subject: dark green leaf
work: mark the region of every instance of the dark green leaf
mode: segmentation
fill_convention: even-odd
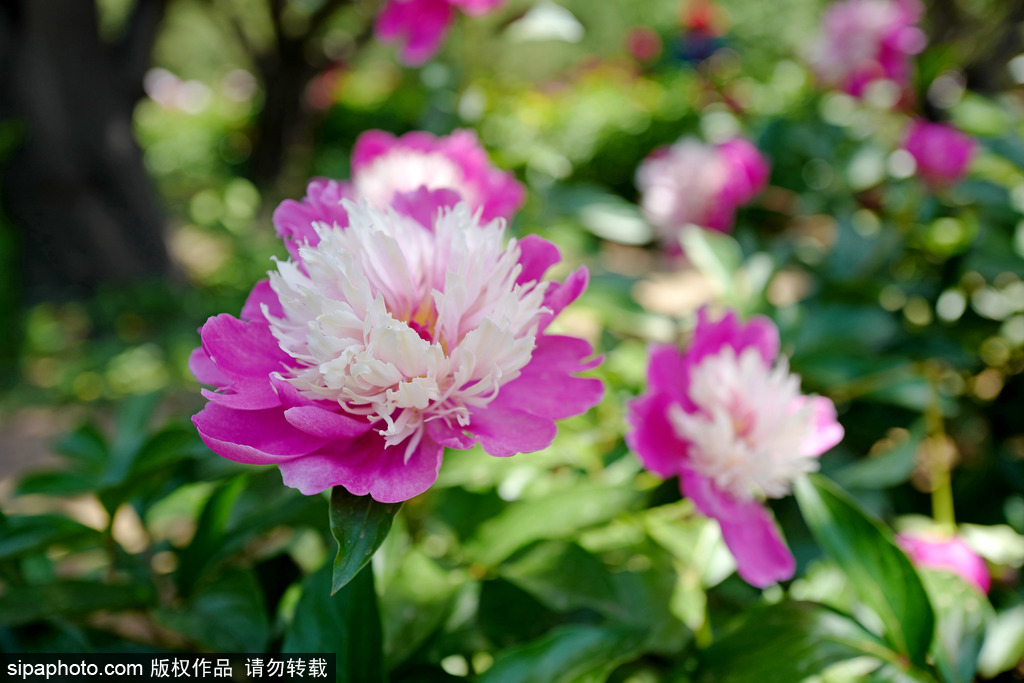
[[[368,496],[354,496],[341,486],[336,486],[332,489],[330,507],[330,527],[339,547],[334,563],[331,590],[332,595],[341,589],[365,567],[388,534],[395,516],[402,507],[401,503],[381,503]]]
[[[880,617],[883,626],[885,638],[892,648],[922,668],[927,668],[926,657],[931,645],[935,620],[932,608],[920,579],[906,555],[895,545],[892,533],[867,515],[840,489],[822,476],[814,475],[797,481],[795,491],[803,516],[816,539],[849,578],[860,600]]]
[[[715,641],[713,645],[701,654],[698,681],[709,683],[793,683],[813,674],[817,674],[830,665],[864,655],[871,655],[883,660],[893,660],[899,658],[874,636],[848,617],[821,605],[805,602],[785,602],[774,605],[761,605],[749,612],[738,627]]]
[[[163,624],[212,651],[257,653],[265,651],[270,632],[270,623],[259,584],[250,570],[232,570],[226,572],[214,581],[200,583],[182,609],[173,611],[165,610],[158,612],[157,618]]]
[[[0,626],[12,626],[31,623],[45,618],[59,616],[65,617],[81,615],[98,610],[116,610],[145,607],[155,601],[155,594],[151,586],[144,584],[129,584],[121,585],[82,581],[63,581],[46,584],[21,586],[0,597]]]
[[[396,572],[384,588],[380,605],[383,621],[384,650],[390,670],[399,665],[422,645],[426,639],[438,629],[451,611],[456,593],[466,578],[462,573],[446,571],[420,550],[412,549],[404,557]]]
[[[210,497],[205,505],[198,521],[195,534],[189,545],[181,551],[179,560],[178,585],[182,594],[188,596],[198,580],[216,555],[223,538],[233,506],[245,487],[247,479],[243,476],[238,476],[220,486]]]
[[[482,524],[477,532],[463,547],[467,554],[475,560],[489,566],[495,566],[520,548],[536,540],[565,538],[584,528],[608,521],[633,505],[641,496],[640,492],[629,488],[582,484],[535,499],[524,499],[510,505],[495,517]]]
[[[21,556],[29,553],[40,552],[55,544],[72,544],[97,542],[101,536],[100,532],[60,515],[40,515],[38,516],[15,516],[8,518],[6,527],[0,541],[0,560]]]
[[[492,667],[479,677],[480,683],[581,683],[604,681],[610,672],[624,662],[640,654],[645,633],[636,629],[608,626],[571,625],[558,628],[536,641],[507,650],[497,657]]]
[[[617,587],[610,573],[602,561],[574,543],[553,541],[539,543],[511,562],[505,563],[501,569],[502,576],[533,595],[549,608],[559,612],[582,608],[592,608],[612,617],[624,618],[627,614],[617,600]]]
[[[294,618],[286,630],[282,652],[334,652],[337,656],[337,681],[344,682],[374,683],[385,680],[382,647],[381,625],[371,567],[365,568],[341,589],[332,595],[328,595],[331,585],[332,567],[328,563],[324,568],[311,575],[304,581],[302,595],[297,605]]]
[[[61,439],[56,443],[55,447],[58,452],[74,460],[79,467],[86,471],[99,475],[103,470],[111,454],[104,435],[94,426],[90,424],[85,424]]]
[[[27,475],[20,480],[17,487],[18,495],[27,495],[36,494],[56,496],[70,496],[88,492],[95,489],[95,479],[91,477],[73,469],[67,470],[39,472]]]

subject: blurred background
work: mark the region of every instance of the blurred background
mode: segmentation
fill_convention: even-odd
[[[277,472],[230,464],[205,450],[187,419],[204,404],[186,363],[210,315],[238,312],[252,285],[285,253],[269,219],[281,199],[301,197],[310,176],[348,177],[351,148],[361,132],[474,129],[496,165],[514,171],[529,193],[511,231],[541,234],[561,246],[568,268],[588,264],[592,286],[561,324],[605,353],[606,402],[561,426],[556,445],[538,455],[497,462],[475,452],[449,457],[437,489],[408,504],[389,557],[414,557],[380,574],[397,586],[383,612],[413,604],[419,616],[385,622],[385,646],[395,681],[487,671],[498,650],[541,638],[575,610],[650,610],[660,640],[643,652],[674,647],[701,630],[709,603],[723,620],[756,598],[702,555],[703,578],[680,588],[673,567],[698,566],[691,545],[641,514],[648,508],[670,516],[675,488],[642,474],[622,441],[624,402],[643,388],[647,343],[675,340],[700,305],[713,301],[774,318],[805,387],[835,400],[848,437],[821,464],[828,474],[886,520],[930,513],[936,457],[952,472],[958,520],[973,525],[998,580],[992,601],[1000,610],[1024,604],[1018,582],[1024,540],[1024,3],[1001,0],[927,0],[921,26],[928,39],[901,107],[884,90],[860,99],[821,87],[807,61],[826,3],[819,0],[510,0],[491,14],[459,17],[439,54],[422,67],[405,67],[372,34],[378,3],[367,0],[13,0],[0,4],[0,500],[6,525],[0,539],[0,578],[9,588],[0,594],[0,646],[13,650],[146,648],[269,651],[290,643],[303,584],[332,554],[324,500],[282,488]],[[733,234],[708,233],[680,259],[662,251],[638,206],[635,169],[652,150],[688,135],[715,142],[740,134],[756,143],[773,167],[766,191],[739,212]],[[920,182],[900,146],[910,113],[953,124],[980,142],[967,180],[936,193]],[[591,604],[568,585],[547,585],[537,569],[568,554],[584,568],[645,577],[627,607]],[[521,500],[554,494],[603,504],[555,533],[535,518],[503,523],[520,530],[513,547],[494,549],[477,535]],[[775,507],[805,574],[816,556],[793,504]],[[654,680],[679,662],[621,655],[619,680]],[[536,540],[569,545],[543,546],[499,576],[494,566]],[[826,596],[835,575],[821,569],[802,595]],[[211,605],[226,605],[240,631],[228,637]],[[474,621],[457,621],[470,583],[477,597]],[[510,627],[486,615],[525,603]]]

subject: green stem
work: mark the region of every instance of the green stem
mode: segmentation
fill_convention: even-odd
[[[926,443],[929,449],[934,449],[929,460],[933,517],[949,535],[955,533],[956,526],[951,478],[951,464],[947,459],[945,451],[947,437],[942,412],[940,383],[942,370],[934,366],[930,366],[925,369],[932,388],[932,399],[926,409],[924,414],[927,432]]]

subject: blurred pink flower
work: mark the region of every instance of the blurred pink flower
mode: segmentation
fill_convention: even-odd
[[[469,15],[480,15],[496,9],[505,0],[388,0],[376,19],[375,32],[378,39],[384,42],[399,42],[403,44],[400,55],[401,60],[408,65],[419,65],[425,63],[437,52],[454,20],[456,7]]]
[[[990,587],[990,576],[986,563],[959,537],[944,537],[938,534],[918,533],[904,533],[897,535],[896,539],[899,546],[903,549],[914,564],[920,567],[950,571],[958,575],[968,583],[987,593]]]
[[[770,166],[755,146],[746,140],[737,138],[716,146],[707,145],[693,138],[683,138],[671,146],[656,149],[638,166],[636,184],[641,193],[641,208],[646,218],[656,230],[663,243],[676,249],[679,232],[689,224],[722,231],[731,231],[737,208],[753,199],[766,185]]]
[[[910,83],[910,57],[922,51],[926,43],[925,35],[916,25],[923,13],[923,7],[919,0],[840,0],[827,8],[822,19],[822,33],[811,50],[811,63],[820,80],[827,86],[839,88],[856,97],[862,96],[867,85],[876,80],[890,80],[903,89]]]
[[[268,279],[257,284],[238,318],[225,314],[212,317],[201,329],[202,345],[190,358],[190,367],[199,381],[217,388],[202,391],[209,403],[192,419],[205,443],[218,454],[241,463],[279,465],[285,484],[310,495],[339,484],[355,495],[369,495],[381,502],[400,502],[425,491],[437,478],[444,447],[467,449],[478,443],[491,455],[504,456],[546,448],[556,434],[555,420],[585,412],[600,401],[604,389],[599,380],[574,376],[596,365],[590,345],[582,339],[545,333],[551,320],[584,291],[589,276],[582,267],[560,283],[540,279],[561,257],[555,245],[534,235],[504,243],[505,220],[484,223],[465,202],[449,208],[450,192],[422,188],[396,196],[390,207],[380,208],[365,202],[327,203],[331,212],[344,212],[343,219],[328,223],[314,218],[309,228],[317,237],[298,244],[296,259],[278,263]]]
[[[647,391],[629,404],[627,442],[647,468],[665,478],[679,475],[682,494],[692,499],[699,512],[718,521],[725,541],[736,560],[740,577],[759,588],[792,577],[796,564],[763,500],[788,495],[794,479],[818,467],[817,457],[841,441],[844,431],[837,421],[835,407],[827,397],[801,395],[798,377],[789,372],[785,357],[779,358],[778,330],[770,320],[756,317],[743,325],[732,311],[714,322],[702,308],[690,346],[683,353],[671,346],[655,346],[650,353]]]
[[[274,224],[294,260],[298,260],[298,249],[303,243],[314,247],[319,239],[312,225],[317,221],[347,226],[347,214],[341,203],[341,199],[365,199],[379,207],[391,204],[397,194],[412,192],[421,188],[429,190],[446,190],[445,205],[453,205],[462,199],[473,209],[481,211],[481,221],[486,222],[499,217],[510,219],[525,200],[525,191],[512,173],[494,168],[472,130],[457,130],[447,136],[438,137],[417,130],[398,137],[384,131],[370,130],[360,135],[353,149],[351,181],[340,181],[316,177],[308,183],[307,196],[301,201],[285,200],[274,213]]]
[[[910,126],[903,143],[904,149],[912,155],[916,163],[918,175],[932,188],[940,188],[954,185],[966,176],[976,145],[974,139],[950,125],[919,120],[915,120]]]

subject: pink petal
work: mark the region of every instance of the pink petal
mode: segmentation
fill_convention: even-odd
[[[897,542],[914,564],[922,567],[953,572],[986,594],[990,590],[991,578],[986,562],[980,557],[959,537],[946,538],[938,535],[904,534],[897,535]]]
[[[277,295],[270,286],[269,279],[265,279],[258,282],[253,288],[242,309],[240,317],[244,320],[267,322],[262,310],[262,305],[266,305],[271,315],[280,318],[284,316],[283,308]]]
[[[399,145],[398,139],[390,133],[379,130],[368,130],[359,135],[353,148],[351,166],[353,175],[357,174],[361,169],[371,164],[373,160],[389,152],[393,148]]]
[[[765,187],[770,171],[770,167],[757,148],[747,140],[740,138],[735,138],[718,146],[718,151],[728,170],[727,180],[722,192],[722,199],[736,206],[749,202]]]
[[[255,410],[234,410],[211,402],[191,419],[205,444],[219,455],[238,462],[252,464],[269,464],[308,454],[326,443],[324,439],[317,438],[296,429],[286,421],[281,409]]]
[[[593,352],[590,344],[580,338],[543,335],[539,338],[531,360],[521,371],[520,377],[502,387],[497,397],[490,405],[499,405],[524,411],[534,415],[555,419],[561,419],[583,413],[600,402],[604,393],[603,383],[597,379],[573,377],[575,373],[585,371],[600,362],[601,358],[584,362]]]
[[[443,0],[388,0],[375,22],[375,32],[378,39],[386,42],[395,41],[404,43],[400,56],[404,63],[415,66],[425,63],[440,47],[454,18],[454,8]]]
[[[626,434],[627,445],[635,452],[645,467],[664,478],[668,478],[680,474],[685,468],[688,458],[689,443],[679,438],[668,419],[668,409],[673,402],[666,394],[650,393],[628,402],[627,420],[630,427]]]
[[[338,442],[318,453],[281,463],[280,467],[285,485],[299,489],[304,494],[314,494],[334,486],[343,486],[354,495],[369,495],[377,501],[388,503],[406,500],[426,491],[435,481],[442,462],[443,448],[425,438],[405,459],[405,444],[385,449],[383,438],[376,432],[371,432],[353,442]]]
[[[346,227],[348,223],[347,213],[341,203],[341,199],[352,196],[351,189],[348,183],[324,178],[315,178],[307,185],[307,196],[300,202],[286,200],[280,204],[273,214],[273,223],[278,234],[283,241],[293,260],[300,261],[299,248],[304,245],[315,246],[320,240],[312,224],[320,222],[332,226]]]
[[[233,379],[240,377],[267,377],[269,373],[283,368],[291,359],[279,346],[266,322],[245,322],[227,314],[221,314],[210,318],[201,330],[202,348],[221,372]]]
[[[337,412],[330,411],[315,405],[307,405],[288,408],[283,412],[288,423],[306,433],[319,438],[328,440],[351,439],[364,434],[370,430],[371,424],[365,419],[360,420]]]
[[[752,317],[746,324],[741,323],[735,311],[727,311],[717,322],[710,319],[706,308],[702,308],[698,313],[698,321],[693,340],[687,354],[687,360],[692,364],[698,364],[705,356],[717,354],[723,346],[730,345],[738,354],[748,347],[755,347],[759,352],[767,365],[774,364],[779,352],[779,337],[777,328],[769,319],[759,316]]]
[[[431,440],[440,445],[449,448],[464,450],[471,448],[476,444],[477,438],[471,434],[464,432],[461,428],[448,426],[443,420],[434,420],[426,423],[428,436]]]
[[[202,347],[198,347],[191,352],[188,362],[188,367],[190,371],[200,383],[215,386],[223,386],[229,384],[231,379],[221,372],[209,357]]]
[[[481,219],[485,222],[501,217],[508,219],[520,208],[525,200],[525,190],[512,173],[495,168],[491,164],[489,157],[472,130],[459,129],[447,137],[438,139],[435,148],[458,165],[462,172],[464,180],[470,190],[468,194],[474,209],[482,208]]]
[[[545,293],[544,300],[544,306],[550,309],[551,313],[543,315],[540,322],[539,330],[543,332],[554,318],[566,307],[577,299],[585,290],[589,281],[589,272],[586,266],[582,266],[567,277],[563,283],[551,283]]]
[[[736,560],[738,574],[751,585],[761,588],[792,577],[795,571],[795,560],[782,538],[778,528],[768,510],[756,500],[741,501],[720,490],[710,481],[686,469],[681,478],[681,489],[684,495],[691,499],[701,513],[719,522],[725,543]]]
[[[258,378],[241,378],[231,381],[228,386],[223,386],[214,391],[201,389],[201,394],[209,400],[226,407],[241,410],[259,410],[277,407],[281,405],[280,398],[271,385],[267,377]]]
[[[520,257],[519,262],[522,266],[522,270],[516,281],[520,284],[541,280],[548,269],[561,261],[561,255],[559,249],[552,242],[531,233],[517,242],[520,250]]]
[[[506,0],[447,0],[453,5],[458,7],[465,13],[471,15],[480,15],[494,10],[503,4]]]
[[[531,452],[544,449],[550,445],[556,434],[556,428],[554,420],[498,405],[493,402],[485,408],[473,411],[468,430],[478,437],[481,445],[487,453],[494,456],[503,457],[525,452]]]
[[[696,407],[688,396],[690,370],[694,363],[688,359],[688,355],[669,345],[652,345],[649,352],[649,361],[647,374],[648,386],[648,391],[652,393],[663,393],[672,398],[674,402],[679,403],[684,410],[691,413],[696,411]]]
[[[810,396],[805,399],[810,403],[814,416],[815,431],[801,445],[800,452],[805,455],[819,455],[827,451],[839,443],[844,435],[844,430],[837,420],[837,415],[834,403],[829,398],[818,396]]]
[[[440,210],[455,206],[462,199],[456,191],[448,189],[429,190],[424,185],[412,192],[397,192],[391,202],[391,207],[397,211],[414,219],[426,228],[431,230]]]

